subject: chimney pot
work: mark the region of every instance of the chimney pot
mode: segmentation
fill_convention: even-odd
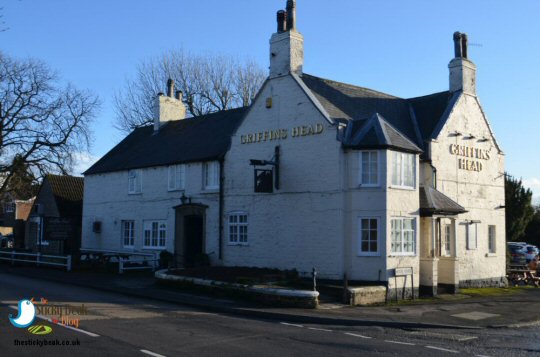
[[[454,46],[455,54],[455,58],[459,58],[462,57],[462,48],[461,39],[462,35],[460,32],[456,32],[453,34]]]
[[[183,92],[181,90],[177,90],[176,93],[175,98],[178,100],[182,101],[183,99]]]
[[[296,30],[296,0],[287,0],[286,6],[287,22],[287,30]]]
[[[461,36],[461,41],[462,57],[464,58],[468,58],[468,38],[466,33],[462,33]]]
[[[172,98],[174,94],[174,79],[173,81],[170,77],[167,82],[167,96]]]
[[[286,31],[287,27],[287,13],[283,10],[279,10],[277,13],[277,32],[280,33]]]

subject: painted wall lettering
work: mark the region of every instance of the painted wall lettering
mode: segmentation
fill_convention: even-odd
[[[293,128],[289,130],[287,129],[267,130],[259,132],[248,134],[242,135],[240,136],[241,144],[247,144],[286,139],[289,136],[295,138],[299,137],[316,135],[321,134],[324,130],[323,124],[316,124],[314,125],[308,125],[298,126]]]
[[[461,156],[469,159],[459,158],[458,161],[458,168],[462,170],[481,172],[483,168],[483,164],[479,160],[490,160],[490,149],[484,149],[454,144],[450,144],[450,152],[452,155]]]

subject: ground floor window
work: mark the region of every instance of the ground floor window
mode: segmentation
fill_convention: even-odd
[[[415,231],[416,233],[415,224],[415,218],[391,218],[391,253],[399,255],[415,255]]]
[[[122,234],[123,246],[126,247],[132,247],[134,246],[135,234],[135,222],[132,220],[126,220],[122,221]]]
[[[164,248],[166,245],[166,234],[167,230],[165,221],[144,221],[144,248]]]
[[[496,253],[496,227],[493,225],[489,225],[488,228],[488,249],[489,253]]]
[[[442,240],[441,245],[441,256],[450,256],[451,254],[451,225],[449,224],[445,224],[443,230]]]
[[[378,218],[367,218],[361,217],[359,220],[359,255],[376,255],[379,253],[378,248],[378,239],[379,235],[378,232],[379,222]]]
[[[467,231],[466,230],[467,238],[467,248],[468,250],[472,250],[477,249],[477,224],[475,223],[469,223],[466,225]]]
[[[230,213],[228,222],[229,230],[229,244],[247,244],[248,240],[248,227],[247,214],[242,212],[236,213]]]

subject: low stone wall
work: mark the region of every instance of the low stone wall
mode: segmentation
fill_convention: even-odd
[[[220,293],[225,295],[242,297],[269,305],[287,307],[316,308],[318,305],[319,292],[315,291],[272,288],[257,286],[252,286],[241,284],[201,279],[197,278],[167,274],[167,269],[155,272],[155,277],[159,283],[171,286],[182,287],[205,291],[212,293]]]
[[[384,286],[368,286],[364,287],[354,287],[348,288],[347,293],[347,299],[350,306],[362,305],[383,304],[386,302],[386,298],[387,288]]]
[[[483,279],[467,280],[463,280],[459,282],[459,288],[473,288],[496,287],[508,287],[508,281],[506,277],[495,277],[493,278]]]

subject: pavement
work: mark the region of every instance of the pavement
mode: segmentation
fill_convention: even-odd
[[[438,299],[426,301],[406,302],[382,306],[352,307],[336,303],[322,303],[318,309],[282,308],[265,306],[220,296],[212,296],[182,291],[156,285],[152,272],[135,272],[122,275],[87,271],[76,271],[68,272],[45,268],[1,265],[0,272],[66,284],[91,288],[136,297],[189,306],[208,311],[277,320],[290,323],[309,323],[352,326],[374,326],[404,328],[450,328],[471,329],[540,326],[540,288],[523,288],[515,294],[485,297],[443,296]]]

